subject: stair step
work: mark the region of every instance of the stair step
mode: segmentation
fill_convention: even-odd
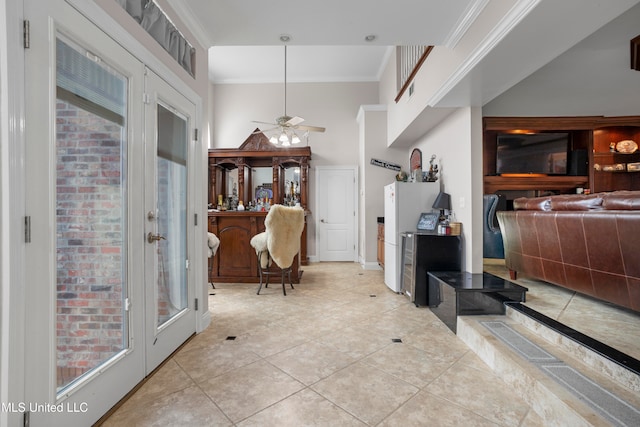
[[[627,369],[595,352],[566,338],[544,325],[508,306],[506,316],[458,316],[457,335],[523,399],[531,406],[547,425],[604,426],[640,426],[640,378],[637,373]]]

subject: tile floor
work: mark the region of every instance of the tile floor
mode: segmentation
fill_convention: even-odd
[[[640,361],[640,314],[611,304],[594,299],[560,287],[547,284],[539,281],[524,278],[514,281],[529,289],[526,305],[543,314],[608,345]],[[497,276],[509,279],[508,272],[504,266],[504,260],[485,259],[484,270]]]
[[[383,272],[364,270],[355,263],[323,263],[305,266],[301,283],[285,297],[277,284],[256,296],[257,284],[218,284],[209,299],[213,322],[207,330],[193,338],[112,415],[104,422],[104,426],[354,426],[543,426],[542,421],[530,407],[512,393],[475,354],[426,308],[416,308],[406,297],[390,292],[383,282]],[[501,272],[499,263],[488,266],[497,273]],[[557,309],[564,313],[567,301]]]

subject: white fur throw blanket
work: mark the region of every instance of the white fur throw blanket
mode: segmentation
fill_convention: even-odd
[[[272,259],[280,268],[287,268],[291,266],[295,255],[299,252],[300,246],[300,239],[304,226],[304,210],[299,207],[289,207],[281,205],[275,205],[271,207],[265,219],[265,227],[267,235],[267,246]]]
[[[251,246],[255,249],[257,255],[260,257],[259,260],[261,268],[266,268],[271,266],[271,259],[269,258],[267,244],[267,232],[262,232],[252,237],[250,241]]]
[[[270,209],[265,219],[265,232],[255,235],[250,242],[251,246],[255,249],[257,254],[261,254],[260,264],[264,268],[271,265],[268,259],[267,251],[275,263],[282,268],[287,268],[292,265],[294,256],[299,252],[300,243],[300,239],[304,226],[304,209],[297,207],[288,207],[281,205],[274,205]]]
[[[208,232],[208,256],[209,258],[213,257],[216,253],[218,249],[220,243],[219,239],[215,234]]]

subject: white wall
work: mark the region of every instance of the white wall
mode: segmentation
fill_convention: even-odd
[[[422,151],[423,159],[423,167],[426,171],[431,154],[435,154],[440,171],[438,181],[442,190],[451,195],[452,207],[457,221],[462,222],[462,233],[464,252],[463,269],[473,273],[482,273],[482,245],[483,241],[482,230],[482,196],[483,192],[482,175],[482,120],[480,108],[459,108],[418,141],[413,148],[418,148]]]
[[[306,124],[325,127],[326,133],[311,133],[309,143],[312,153],[309,175],[309,208],[312,213],[308,223],[308,256],[315,257],[315,235],[316,231],[314,214],[317,210],[315,204],[316,185],[315,180],[315,167],[322,165],[357,165],[359,160],[359,128],[356,118],[361,105],[378,103],[378,82],[369,82],[365,83],[287,83],[287,115],[304,117]],[[238,148],[256,128],[267,129],[268,125],[256,124],[251,121],[271,122],[284,113],[284,84],[213,84],[212,148]]]
[[[398,92],[396,86],[396,76],[395,51],[387,66],[381,79],[380,103],[389,104],[388,115],[388,145],[397,144],[404,146],[410,145],[419,136],[449,113],[443,109],[432,109],[432,99],[443,87],[452,74],[459,72],[459,67],[472,56],[508,12],[517,2],[513,0],[506,1],[490,1],[486,3],[474,22],[470,25],[466,32],[454,46],[435,46],[415,77],[413,82],[414,92],[410,97],[407,90],[396,104],[394,100]],[[417,128],[417,133],[411,129]]]
[[[630,68],[630,46],[629,41],[640,33],[640,3],[591,35],[483,107],[484,116],[566,116],[595,115],[616,116],[637,115],[640,111],[640,73]]]
[[[361,107],[358,117],[358,122],[360,126],[359,201],[359,260],[362,266],[367,269],[379,268],[377,262],[377,217],[384,217],[384,196],[383,187],[395,180],[396,171],[377,166],[371,165],[371,158],[399,164],[405,171],[409,171],[409,154],[406,149],[386,148],[387,105],[366,105]]]

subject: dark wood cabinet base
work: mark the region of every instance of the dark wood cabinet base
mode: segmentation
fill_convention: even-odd
[[[214,233],[220,240],[218,251],[211,261],[212,265],[209,271],[209,283],[259,283],[259,276],[257,255],[249,243],[252,237],[265,230],[264,223],[267,212],[233,212],[215,212],[209,213],[209,222],[208,226],[209,232]],[[294,284],[299,283],[302,272],[299,268],[301,264],[300,259],[307,259],[306,252],[306,219],[305,226],[301,239],[301,251],[294,259],[291,274],[291,278]],[[274,267],[272,271],[280,271]]]

